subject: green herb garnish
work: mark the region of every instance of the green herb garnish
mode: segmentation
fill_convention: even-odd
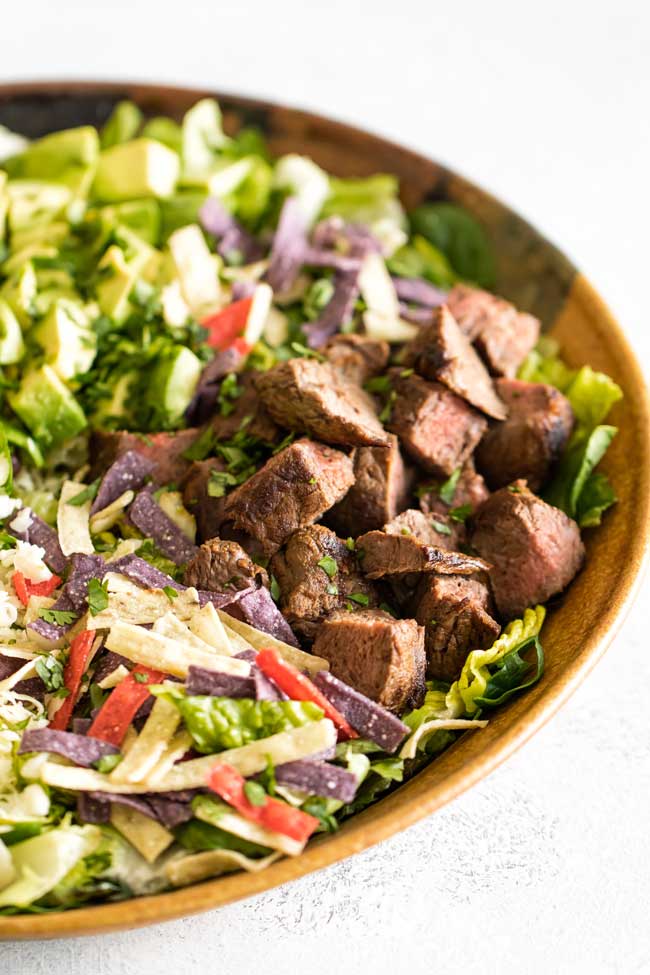
[[[179,594],[177,590],[170,586],[164,586],[162,591],[164,592],[170,602],[173,602],[177,598]]]
[[[442,535],[446,535],[448,536],[452,534],[452,529],[446,524],[436,520],[432,520],[431,524],[436,532]]]
[[[330,579],[334,578],[337,572],[338,567],[335,559],[330,556],[326,555],[318,561],[317,565],[327,574]]]
[[[452,505],[454,496],[461,474],[461,468],[457,467],[451,475],[440,487],[438,492],[441,499],[446,505]]]
[[[369,603],[369,598],[366,594],[362,593],[351,593],[348,598],[358,604],[366,607]]]
[[[122,760],[123,756],[118,753],[101,756],[92,766],[98,771],[105,774],[111,772]]]
[[[108,582],[101,583],[98,578],[93,578],[88,581],[87,590],[88,595],[87,597],[88,609],[94,617],[107,608],[109,603],[108,586]]]
[[[60,626],[65,626],[71,624],[76,621],[77,615],[75,612],[50,609],[43,609],[38,616],[48,623]]]
[[[98,478],[73,497],[69,499],[66,503],[73,506],[80,506],[87,502],[92,500],[96,497],[101,479]]]
[[[472,513],[473,509],[472,505],[468,503],[451,509],[448,513],[450,518],[455,521],[463,524]]]
[[[59,659],[51,655],[40,657],[36,662],[35,667],[36,672],[43,682],[47,691],[53,693],[65,688],[63,666]]]

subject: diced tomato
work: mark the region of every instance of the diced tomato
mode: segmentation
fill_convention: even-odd
[[[64,683],[69,693],[50,723],[50,727],[57,730],[65,730],[67,726],[78,697],[81,682],[96,635],[95,631],[86,630],[77,635],[71,643],[68,660],[64,669]]]
[[[252,805],[245,794],[246,781],[234,767],[228,764],[218,762],[213,766],[208,779],[208,786],[245,818],[267,829],[284,835],[304,844],[320,823],[318,819],[275,798],[267,796],[263,805]]]
[[[243,356],[245,356],[249,354],[252,348],[246,340],[242,337],[237,337],[230,343],[229,348],[233,348]]]
[[[339,737],[346,739],[359,738],[358,734],[341,714],[312,682],[307,676],[284,660],[276,650],[271,648],[260,649],[255,662],[269,678],[270,678],[292,699],[303,702],[308,701],[318,705],[339,730]]]
[[[138,665],[130,674],[115,687],[94,719],[87,733],[90,736],[106,741],[119,747],[123,740],[130,724],[140,707],[150,694],[148,684],[160,683],[166,675],[151,668]]]
[[[34,595],[41,596],[50,596],[55,589],[61,584],[62,580],[59,576],[52,574],[48,579],[41,582],[33,582],[25,577],[21,572],[13,572],[12,580],[16,593],[23,605],[27,606],[30,596]]]
[[[242,334],[246,325],[253,299],[249,297],[231,303],[220,311],[203,320],[201,324],[208,332],[207,345],[222,351],[231,346],[236,339]]]

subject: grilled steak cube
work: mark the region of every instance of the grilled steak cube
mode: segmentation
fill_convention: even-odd
[[[469,460],[463,467],[449,504],[440,497],[441,484],[432,485],[429,490],[424,490],[424,485],[418,490],[420,508],[426,514],[432,516],[432,520],[436,522],[441,535],[440,546],[452,550],[461,550],[467,545],[467,536],[466,521],[470,514],[489,497],[489,492],[481,475],[476,472],[473,461]]]
[[[420,706],[424,698],[425,680],[424,630],[413,620],[398,620],[382,610],[366,610],[356,613],[341,611],[333,614],[320,626],[312,651],[329,661],[334,675],[393,712],[400,713],[407,708]]]
[[[92,468],[89,476],[94,479],[102,475],[117,459],[127,452],[133,450],[154,462],[156,466],[152,473],[152,480],[157,486],[179,484],[190,468],[191,462],[183,456],[197,438],[200,431],[194,427],[176,432],[164,432],[152,434],[143,434],[124,431],[94,431],[91,435],[89,447],[89,455],[92,460]]]
[[[313,441],[301,438],[268,460],[260,470],[228,494],[224,502],[219,535],[240,541],[248,551],[265,556],[272,556],[297,529],[312,524],[347,493],[354,479],[351,459],[342,452]]]
[[[230,440],[242,429],[247,435],[273,446],[281,437],[280,431],[261,401],[255,386],[257,373],[250,371],[236,377],[236,383],[225,379],[221,386],[220,394],[216,406],[216,412],[210,422],[215,438],[220,441]]]
[[[408,536],[413,537],[424,544],[450,551],[459,551],[458,546],[454,544],[456,537],[455,528],[463,528],[463,524],[457,524],[450,520],[443,520],[442,516],[430,515],[419,509],[409,508],[402,512],[384,526],[384,531],[390,534]]]
[[[504,422],[491,425],[476,451],[476,462],[492,489],[502,487],[519,478],[527,480],[530,490],[537,491],[546,482],[553,465],[565,448],[574,426],[574,415],[568,399],[554,387],[541,383],[531,383],[513,379],[499,379],[496,384],[500,394],[509,407],[509,416]]]
[[[440,382],[453,392],[490,417],[501,420],[507,416],[507,409],[495,391],[493,380],[469,340],[459,327],[446,305],[434,310],[433,319],[430,324],[421,327],[416,337],[405,346],[402,361],[406,366],[412,366],[423,378]]]
[[[389,447],[362,447],[355,450],[353,457],[355,482],[341,502],[334,506],[327,515],[327,523],[342,536],[356,536],[362,533],[382,526],[404,508],[408,502],[411,478],[405,467],[396,435],[389,435]]]
[[[222,472],[226,469],[224,462],[218,458],[210,458],[202,461],[193,461],[182,483],[183,499],[184,504],[195,517],[197,526],[197,537],[200,542],[213,538],[217,535],[222,513],[224,497],[212,497],[209,493],[209,485],[213,472]]]
[[[448,295],[447,304],[462,331],[473,342],[492,374],[514,378],[519,367],[537,342],[540,331],[540,322],[535,316],[520,312],[509,302],[488,292],[464,285],[456,285]]]
[[[257,381],[259,393],[268,411],[277,423],[292,430],[302,432],[328,443],[355,446],[388,444],[388,438],[376,415],[374,401],[361,387],[345,378],[342,372],[329,363],[322,363],[310,358],[298,358],[281,363],[260,376]]]
[[[399,528],[396,533],[385,531],[371,531],[359,537],[357,541],[357,551],[363,573],[370,579],[376,579],[388,576],[427,572],[435,572],[445,574],[469,574],[489,568],[483,560],[457,552],[446,551],[440,545],[421,540],[405,528]],[[437,543],[438,535],[432,527],[430,535],[427,528],[423,528],[427,538],[433,537]],[[421,515],[421,521],[426,520],[426,516],[414,510],[411,515]]]
[[[213,537],[211,540],[201,545],[197,553],[186,565],[183,581],[187,585],[202,590],[221,592],[231,589],[238,590],[249,588],[258,580],[264,585],[268,584],[268,577],[265,570],[254,563],[238,543]]]
[[[353,609],[362,605],[375,606],[379,601],[373,585],[362,576],[355,556],[333,532],[320,524],[297,530],[290,538],[284,548],[273,557],[270,564],[270,571],[277,581],[281,592],[280,609],[292,628],[308,641],[312,641],[322,620],[335,610],[349,605]]]
[[[491,616],[492,607],[488,586],[479,576],[445,576],[430,574],[422,579],[413,599],[413,613],[418,623],[424,627],[427,664],[427,675],[432,678],[452,681],[457,678],[470,651],[490,647],[500,633],[500,626]]]
[[[577,524],[562,511],[546,503],[529,491],[522,480],[508,487],[497,490],[480,508],[474,520],[471,541],[478,554],[491,563],[490,580],[498,611],[504,620],[519,617],[527,607],[546,602],[549,598],[565,589],[581,567],[584,559],[584,549]]]
[[[387,342],[380,340],[374,340],[362,335],[352,334],[338,334],[330,340],[322,350],[328,361],[340,371],[350,381],[362,386],[369,379],[383,372],[389,360],[390,348]]]
[[[404,449],[419,465],[433,474],[447,476],[467,460],[487,429],[487,422],[483,416],[440,383],[429,382],[414,374],[403,376],[404,370],[396,369],[389,371],[395,398],[387,428],[397,434]]]

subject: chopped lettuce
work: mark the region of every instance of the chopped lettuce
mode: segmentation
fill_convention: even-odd
[[[450,288],[455,284],[458,278],[444,253],[422,236],[415,235],[409,244],[403,246],[387,261],[389,269],[393,274],[403,277],[421,277],[442,288]]]
[[[257,701],[247,698],[235,699],[206,696],[185,697],[181,692],[174,690],[161,695],[173,702],[180,711],[197,750],[208,754],[231,748],[236,748],[310,722],[320,720],[323,716],[322,710],[316,705],[309,702],[283,701]]]
[[[424,203],[408,214],[412,232],[422,236],[443,253],[458,276],[486,288],[492,287],[495,281],[496,269],[491,244],[482,226],[463,208],[453,203],[443,201]]]

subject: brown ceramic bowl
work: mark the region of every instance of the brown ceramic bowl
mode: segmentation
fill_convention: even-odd
[[[173,892],[61,913],[0,918],[0,938],[37,938],[106,932],[162,921],[214,908],[302,876],[365,849],[433,812],[487,775],[535,733],[568,698],[607,648],[631,603],[644,561],[650,516],[649,409],[642,373],[615,319],[592,286],[556,248],[516,214],[475,185],[425,157],[364,131],[302,111],[220,93],[127,83],[41,83],[0,85],[0,123],[34,138],[55,129],[82,124],[102,124],[118,99],[131,98],[147,113],[179,116],[199,98],[214,94],[223,106],[227,130],[233,131],[243,124],[263,129],[273,154],[295,151],[308,154],[328,170],[340,176],[361,176],[384,170],[399,176],[404,204],[409,208],[426,199],[448,199],[462,204],[482,222],[491,237],[498,261],[498,291],[538,317],[560,342],[570,365],[588,364],[611,375],[624,390],[625,399],[615,407],[611,420],[621,429],[603,464],[621,499],[601,528],[586,531],[587,564],[560,605],[552,609],[544,630],[547,669],[539,684],[498,711],[481,734],[467,735],[404,786],[346,823],[338,833],[315,840],[299,858],[282,860],[260,874],[234,874]]]

